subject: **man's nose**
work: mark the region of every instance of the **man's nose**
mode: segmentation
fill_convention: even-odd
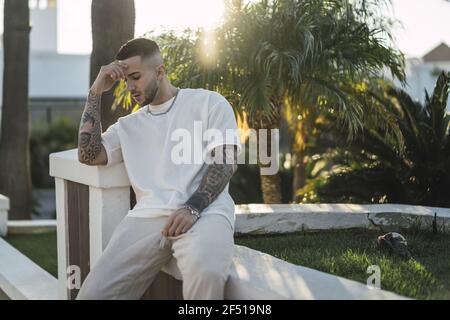
[[[135,89],[135,85],[131,82],[133,81],[127,81],[127,89],[128,91],[132,91]]]

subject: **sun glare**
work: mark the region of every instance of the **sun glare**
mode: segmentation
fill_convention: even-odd
[[[144,0],[135,0],[136,6],[136,35],[144,34],[145,32],[152,31],[158,32],[163,29],[204,28],[208,29],[218,24],[222,18],[224,10],[223,0],[189,0],[191,1],[179,0],[151,1]]]
[[[224,5],[223,0],[167,0],[163,1],[157,0],[135,0],[136,17],[135,26],[135,37],[140,36],[148,32],[157,34],[167,29],[174,29],[179,30],[187,28],[195,29],[200,28],[209,29],[220,23],[224,12]],[[58,0],[58,51],[62,53],[90,53],[92,46],[91,41],[91,23],[90,18],[91,4],[91,0],[80,0],[76,1],[66,0]],[[111,23],[121,23],[112,21]]]
[[[205,65],[210,66],[214,63],[217,52],[216,39],[215,34],[213,29],[207,29],[203,34],[203,38],[201,44],[202,60]]]

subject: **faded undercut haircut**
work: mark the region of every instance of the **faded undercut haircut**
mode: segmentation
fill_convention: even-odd
[[[131,57],[139,56],[143,59],[150,57],[156,54],[160,54],[160,50],[159,47],[155,41],[145,38],[136,38],[126,42],[118,51],[116,55],[116,60],[124,60]]]

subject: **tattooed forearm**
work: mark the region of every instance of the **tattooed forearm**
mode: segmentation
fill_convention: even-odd
[[[236,146],[230,145],[226,145],[215,149],[214,152],[222,152],[223,158],[218,158],[224,160],[215,162],[209,165],[198,188],[185,204],[188,205],[201,212],[218,197],[218,195],[222,192],[236,170],[237,168],[237,161]]]
[[[78,153],[79,161],[86,164],[92,164],[95,160],[101,150],[101,125],[100,116],[101,94],[95,94],[90,91],[87,100],[80,124],[78,144]]]

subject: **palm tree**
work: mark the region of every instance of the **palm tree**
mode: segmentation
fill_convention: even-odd
[[[336,165],[329,175],[311,180],[299,193],[300,198],[311,200],[311,195],[316,195],[316,201],[343,201],[404,203],[449,207],[450,175],[448,171],[450,167],[450,117],[445,113],[450,87],[450,73],[442,72],[430,98],[426,92],[425,105],[418,103],[404,91],[393,87],[387,89],[387,97],[380,91],[369,93],[375,98],[369,102],[383,105],[385,110],[396,117],[405,144],[400,147],[385,135],[384,129],[379,125],[366,126],[362,135],[358,136],[350,145],[342,145],[332,157]]]
[[[135,11],[134,0],[92,0],[91,12],[92,18],[92,28],[93,48],[91,56],[90,73],[90,83],[92,84],[99,71],[101,66],[109,63],[114,60],[115,54],[123,43],[134,37],[135,15]],[[101,114],[102,128],[104,132],[111,124],[116,122],[119,117],[130,112],[121,108],[111,111],[111,106],[114,100],[113,92],[108,92],[103,94],[102,99]]]
[[[391,119],[384,117],[385,113],[381,110],[364,110],[365,105],[353,98],[355,94],[355,86],[379,74],[382,68],[388,69],[395,77],[404,80],[402,54],[386,45],[381,35],[390,36],[388,31],[389,25],[378,16],[374,7],[374,3],[370,1],[355,2],[343,1],[333,1],[329,2],[307,1],[301,4],[294,1],[285,1],[284,7],[271,25],[283,21],[274,33],[283,36],[274,38],[272,47],[276,48],[278,43],[293,43],[289,49],[300,54],[301,62],[298,69],[298,79],[286,77],[286,91],[283,109],[294,136],[292,149],[294,157],[293,192],[305,184],[305,157],[308,141],[312,136],[315,124],[324,113],[333,112],[338,115],[339,125],[347,127],[348,137],[350,141],[363,126],[362,117],[367,112],[379,112],[380,120],[394,127],[396,124]],[[294,70],[295,63],[289,69],[290,57],[286,55],[287,49],[279,50],[265,54],[273,60],[288,67],[284,71]],[[289,29],[294,34],[304,35],[302,41],[288,40]],[[310,18],[308,23],[303,26],[297,22]],[[309,12],[306,18],[305,12]]]
[[[4,50],[3,99],[0,150],[0,193],[4,194],[10,198],[11,207],[9,213],[11,219],[30,219],[32,199],[31,192],[31,180],[29,154],[28,99],[29,36],[30,30],[28,0],[6,0],[4,4],[4,32],[3,36]]]

